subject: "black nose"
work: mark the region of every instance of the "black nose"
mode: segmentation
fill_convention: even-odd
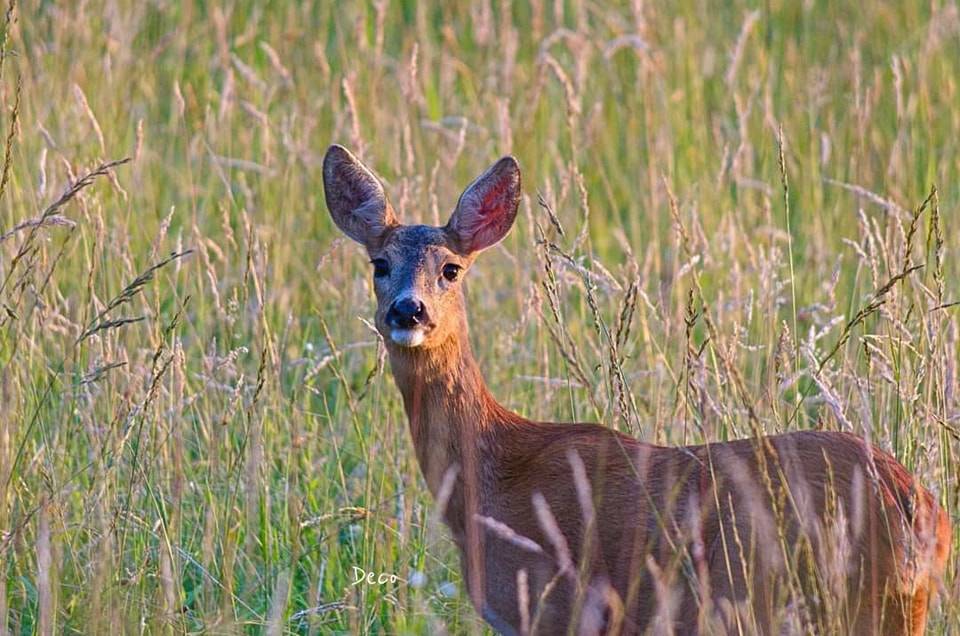
[[[392,327],[407,329],[411,328],[421,323],[424,316],[424,306],[422,302],[409,298],[403,298],[393,303],[388,312],[386,319],[387,323]]]

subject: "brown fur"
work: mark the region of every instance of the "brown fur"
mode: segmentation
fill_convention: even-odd
[[[403,398],[418,460],[430,491],[445,505],[444,517],[459,548],[471,600],[496,629],[509,634],[532,626],[539,633],[639,633],[667,627],[683,634],[704,632],[781,633],[798,628],[816,633],[922,634],[928,605],[947,561],[951,532],[949,518],[932,496],[893,457],[850,433],[808,431],[686,448],[654,447],[598,425],[533,422],[505,409],[490,394],[470,350],[462,290],[437,280],[445,262],[469,266],[474,254],[462,250],[471,237],[457,235],[457,228],[493,228],[498,241],[513,219],[520,175],[502,162],[478,180],[461,198],[481,202],[476,209],[458,209],[448,227],[401,226],[389,219],[366,244],[371,256],[388,259],[396,272],[375,286],[378,298],[377,325],[387,340],[392,370]],[[391,343],[384,312],[400,289],[415,289],[429,316],[429,332],[422,345],[410,348]],[[592,520],[579,500],[572,451],[583,462],[594,512]],[[558,538],[532,502],[541,494],[562,536]],[[479,220],[474,211],[501,199],[514,210],[488,207]],[[526,576],[529,592],[526,602],[519,598],[518,577]],[[559,572],[565,549],[578,570]]]
[[[406,405],[417,455],[432,493],[439,494],[446,468],[460,468],[444,517],[464,555],[467,582],[485,581],[481,590],[471,589],[471,599],[517,630],[521,624],[515,575],[521,567],[529,573],[532,614],[544,589],[557,572],[556,559],[527,552],[485,530],[471,549],[469,523],[471,510],[502,523],[550,551],[551,544],[530,508],[534,492],[543,493],[577,564],[586,532],[567,453],[574,448],[585,464],[597,512],[597,551],[585,562],[586,581],[608,581],[626,609],[622,633],[639,633],[649,628],[658,608],[646,555],[674,579],[677,609],[671,624],[680,633],[695,633],[704,619],[697,610],[707,601],[697,597],[697,586],[709,583],[711,606],[740,606],[740,623],[746,633],[779,633],[782,607],[798,603],[797,592],[790,592],[790,568],[798,569],[797,591],[821,586],[820,596],[834,592],[833,606],[809,607],[805,621],[818,634],[845,628],[850,633],[922,634],[928,601],[945,566],[951,531],[946,513],[892,457],[851,434],[810,431],[726,443],[680,449],[647,445],[597,425],[530,422],[502,408],[488,393],[465,343],[456,338],[441,348],[411,351],[390,346],[392,368]],[[834,516],[850,545],[841,589],[829,590],[815,571],[833,564],[820,562],[816,555],[834,550],[821,535],[832,528],[823,521],[831,507],[847,517]],[[562,633],[568,626],[577,591],[564,579],[543,602],[540,633]],[[684,581],[682,560],[692,558],[691,514],[699,516],[706,563],[704,581]],[[722,630],[737,630],[736,616],[715,614]],[[771,483],[766,487],[760,456],[765,456]],[[809,542],[815,565],[806,566],[805,542]],[[781,519],[774,514],[773,500],[780,500]],[[839,623],[832,610],[848,614]]]

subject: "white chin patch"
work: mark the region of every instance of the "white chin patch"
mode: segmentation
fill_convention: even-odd
[[[416,347],[423,343],[425,336],[424,332],[420,329],[402,329],[396,328],[391,330],[390,337],[395,344],[406,347]]]

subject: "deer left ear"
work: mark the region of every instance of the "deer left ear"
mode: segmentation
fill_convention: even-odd
[[[504,156],[466,188],[459,200],[456,208],[445,228],[454,241],[461,255],[466,256],[492,246],[504,238],[514,222],[518,209],[521,193],[521,182],[519,164],[513,156]]]
[[[398,224],[398,220],[379,181],[374,174],[346,149],[338,145],[331,145],[327,151],[323,163],[324,193],[328,209],[336,225],[351,238],[369,248],[376,246],[387,229]]]

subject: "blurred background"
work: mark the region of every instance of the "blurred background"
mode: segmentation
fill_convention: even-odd
[[[467,279],[473,345],[492,390],[504,404],[533,419],[602,421],[650,442],[676,444],[730,439],[752,433],[751,410],[765,432],[818,428],[856,431],[891,452],[930,487],[958,521],[958,204],[960,200],[960,9],[955,2],[593,2],[585,0],[438,2],[227,2],[94,0],[24,4],[6,11],[0,84],[4,154],[0,196],[0,624],[12,633],[189,632],[351,634],[485,633],[463,590],[456,553],[419,474],[401,405],[374,330],[369,266],[361,249],[338,234],[324,206],[320,163],[328,143],[345,144],[379,174],[405,222],[444,223],[464,186],[500,155],[512,152],[522,164],[525,196],[512,234],[478,261]],[[960,631],[960,594],[952,565],[929,630],[938,635]],[[355,583],[356,569],[399,577],[384,584]]]

